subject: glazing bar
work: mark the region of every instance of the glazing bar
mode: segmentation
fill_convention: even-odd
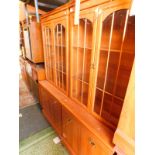
[[[85,64],[85,54],[86,40],[87,26],[87,19],[84,19],[84,24],[85,22],[84,27],[84,49],[83,53],[84,51],[83,56],[83,61],[82,74],[82,83],[81,96],[81,101],[83,104],[83,84],[84,76],[85,72],[84,74]]]
[[[79,48],[78,50],[79,44],[79,24],[76,26],[78,26],[78,30],[77,41],[77,59],[76,63],[77,61],[76,68],[76,76],[75,74],[76,78],[75,77],[76,80],[76,98],[78,95],[78,79],[77,81],[78,77],[78,56]],[[76,36],[75,34],[74,37]]]
[[[58,61],[57,59],[57,64],[58,70],[57,70],[59,81],[59,89],[60,87],[60,72],[58,71],[60,67],[60,63],[59,54],[59,48],[58,44],[59,46],[58,33],[59,33],[58,30],[58,24],[57,26],[57,34],[56,32],[57,36],[57,43],[56,41],[57,50],[56,50]]]
[[[57,80],[57,69],[56,71],[57,64],[57,60],[56,47],[56,39],[57,27],[56,28],[56,34],[55,32],[55,28],[54,31],[54,46],[53,47],[54,51],[54,55],[55,67],[54,65],[55,71],[54,70],[55,74],[56,85],[56,87],[58,83]]]
[[[62,78],[62,89],[64,89],[64,85],[63,84],[64,84],[63,77],[63,66],[64,68],[63,64],[64,66],[63,61],[63,54],[62,50],[63,52],[63,48],[62,35],[63,35],[62,30],[62,24],[61,27],[61,46],[60,44],[61,48],[61,66]]]

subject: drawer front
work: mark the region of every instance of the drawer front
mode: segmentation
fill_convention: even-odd
[[[93,155],[112,155],[112,151],[105,146],[104,143],[103,143],[92,133],[87,129],[87,128],[83,127],[81,129],[81,144],[80,155],[87,155],[85,154]]]

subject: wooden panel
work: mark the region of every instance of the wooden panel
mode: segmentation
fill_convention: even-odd
[[[103,142],[108,149],[112,151],[113,147],[114,147],[112,143],[113,133],[114,133],[113,130],[108,127],[103,123],[96,119],[90,114],[84,108],[77,104],[72,100],[68,97],[67,97],[60,91],[53,86],[47,81],[41,81],[39,82],[41,86],[42,87],[44,88],[53,96],[61,103],[63,107],[67,109],[71,115],[73,115],[76,119],[77,120],[82,124],[88,128],[95,136]],[[71,132],[72,132],[72,129],[68,131]],[[63,119],[63,116],[62,117]]]
[[[135,113],[135,65],[133,65],[133,66],[127,91],[124,102],[122,110],[119,121],[118,126],[114,135],[114,137],[113,141],[116,145],[119,148],[120,152],[125,154],[128,155],[134,155],[135,149]],[[117,152],[118,150],[118,149],[116,150]]]
[[[62,125],[61,120],[61,103],[54,97],[50,95],[49,100],[49,104],[50,118],[52,121],[58,133],[61,135],[61,123]]]
[[[61,135],[61,123],[62,125],[61,120],[61,103],[54,97],[44,88],[40,85],[39,86],[39,92],[40,98],[39,96],[40,102],[44,110],[48,116],[50,120],[54,126],[57,132],[57,133]]]
[[[81,147],[80,151],[80,155],[111,155],[114,153],[106,147],[98,138],[87,129],[84,127],[82,127],[81,132],[80,141],[81,139],[80,143]]]
[[[29,27],[30,29],[30,35],[31,45],[32,57],[32,61],[35,63],[44,62],[43,50],[42,39],[41,27],[40,23],[35,22],[31,22]]]
[[[79,149],[80,151],[81,145],[79,143],[80,131],[80,127],[79,122],[72,116],[74,115],[69,114],[71,113],[67,111],[66,108],[62,107],[62,127],[63,133],[62,135],[64,139],[65,139],[74,151],[76,155],[80,154],[79,153]]]

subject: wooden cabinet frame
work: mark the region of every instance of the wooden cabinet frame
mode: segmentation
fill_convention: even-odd
[[[112,128],[113,134],[117,127],[117,122],[119,119],[118,112],[114,113],[114,118],[111,122],[112,115],[112,104],[119,93],[115,94],[116,90],[119,72],[119,69],[121,62],[123,43],[120,43],[120,49],[112,49],[111,47],[113,36],[113,32],[115,13],[120,10],[125,10],[126,12],[122,33],[122,39],[125,35],[125,30],[127,26],[127,22],[130,5],[131,5],[131,0],[114,0],[116,1],[104,0],[98,1],[92,0],[90,3],[86,1],[81,1],[80,20],[84,20],[83,29],[80,31],[85,34],[80,38],[79,34],[80,26],[74,26],[74,11],[73,2],[68,4],[67,11],[62,9],[63,7],[60,8],[60,13],[58,9],[52,12],[51,15],[42,18],[42,24],[43,32],[46,26],[51,30],[51,39],[50,41],[53,46],[54,53],[56,53],[55,42],[55,27],[59,24],[63,25],[66,29],[66,58],[67,88],[66,92],[62,91],[55,82],[51,82],[47,75],[46,79],[55,86],[55,89],[52,85],[50,88],[54,93],[51,92],[62,104],[67,110],[68,108],[70,112],[84,124],[84,126],[100,139],[104,143],[111,141],[112,143],[113,136],[110,131]],[[101,75],[104,81],[102,92],[102,100],[100,108],[97,114],[94,109],[95,105],[95,101],[99,68],[100,67],[99,62],[101,57],[101,48],[104,52],[102,45],[102,38],[103,24],[110,15],[111,17],[111,24],[109,30],[109,39],[107,42],[108,48],[106,49],[107,55],[106,63],[104,73],[105,71],[104,79]],[[113,81],[113,87],[109,86],[113,93],[107,91],[109,96],[111,95],[112,103],[110,101],[110,110],[109,116],[111,117],[106,119],[101,116],[103,107],[104,96],[108,74],[109,64],[110,60],[111,48],[113,52],[117,52],[118,64],[116,61],[116,74]],[[87,81],[84,81],[83,75],[79,76],[82,84],[82,82],[87,82],[88,88],[87,86],[86,93],[88,93],[87,103],[84,105],[81,99],[83,92],[83,86],[79,87],[80,91],[80,101],[75,97],[72,88],[76,88],[73,79],[73,75],[75,75],[77,80],[78,74],[84,74],[85,62],[87,59],[85,60],[86,47],[90,47],[89,50],[89,54],[90,56],[88,60],[90,64],[90,69],[88,66],[88,77]],[[87,44],[86,37],[86,32],[85,32],[88,20],[89,20],[92,25],[91,34],[91,38]],[[51,63],[49,59],[50,59],[51,55],[45,55],[46,76],[49,71],[48,63]],[[99,128],[98,129],[94,128],[90,125],[93,119],[97,121],[94,121]],[[103,129],[106,125],[108,128],[108,132],[106,136],[105,136],[101,127],[102,125]],[[99,151],[104,148],[97,139],[97,143],[99,144],[97,151]],[[81,47],[81,55],[81,59],[74,53],[78,53]],[[80,61],[82,68],[72,66],[79,63]],[[76,107],[81,112],[86,114],[77,114]],[[57,74],[55,70],[54,76],[54,80],[56,81]],[[123,96],[120,105],[123,104],[124,99]],[[100,133],[104,135],[101,139],[99,137]],[[42,85],[48,85],[47,82],[43,82]],[[115,112],[121,110],[113,108]],[[61,91],[67,96],[63,96],[60,91]],[[109,144],[105,145],[108,147],[113,145]],[[86,129],[81,129],[80,133],[81,132],[85,130]],[[76,28],[78,33],[73,33],[75,32]],[[118,81],[118,87],[121,85]],[[70,7],[70,13],[68,12]],[[106,149],[105,152],[109,152]],[[91,44],[91,46],[86,46],[89,45]],[[59,98],[62,97],[62,100]],[[95,117],[92,119],[89,118]],[[85,39],[81,39],[82,37]],[[46,50],[44,47],[44,51]],[[114,60],[114,56],[112,60]],[[106,140],[103,138],[107,138]],[[117,28],[117,22],[116,25]]]

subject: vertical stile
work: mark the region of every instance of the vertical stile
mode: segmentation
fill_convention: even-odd
[[[56,55],[56,69],[58,80],[58,86],[60,89],[60,84],[59,71],[59,56],[58,43],[58,24],[56,27],[56,46],[55,47],[56,51],[55,49]]]
[[[55,29],[53,30],[54,32],[53,31],[54,37],[54,47],[53,45],[54,53],[54,63],[55,67],[54,65],[55,72],[54,70],[55,74],[55,81],[56,83],[55,83],[57,87],[57,83],[58,83],[57,80],[57,72],[56,68],[57,64],[55,63],[57,63],[57,59],[56,48],[56,36]],[[56,31],[57,31],[57,30],[56,29]]]
[[[49,65],[48,56],[49,58],[48,53],[48,49],[47,36],[47,27],[46,29],[45,33],[46,32],[45,34],[46,38],[45,36],[46,44],[46,53],[47,55],[46,54],[47,58],[47,79],[49,79]]]
[[[50,28],[48,28],[47,38],[48,50],[48,55],[49,61],[48,59],[49,63],[49,80],[51,80],[51,61],[50,58],[51,60],[50,53],[50,44],[49,37],[50,39],[49,31],[50,33]]]
[[[46,49],[46,45],[45,34],[46,28],[43,28],[43,35],[44,45],[43,43],[44,47],[44,49],[45,53],[44,51],[45,57],[44,55],[45,61],[45,66],[46,78],[47,76],[47,60]]]
[[[119,70],[122,56],[122,50],[125,36],[126,32],[127,24],[128,24],[129,10],[127,10],[125,21],[123,33],[121,47],[119,59],[119,61],[117,69],[116,78],[114,84],[113,93],[111,94],[113,94],[112,98],[112,102],[110,106],[110,115],[111,113],[111,108],[113,103],[115,90],[116,90],[116,85],[117,83]]]
[[[76,83],[76,96],[78,96],[78,89],[77,91],[78,87],[78,54],[79,48],[78,50],[79,46],[79,27],[80,21],[78,25],[78,30],[77,43],[77,48],[76,46],[77,50],[77,59],[76,63],[77,61],[76,68],[76,73],[75,77]]]
[[[86,40],[87,26],[87,19],[84,19],[84,24],[85,22],[84,27],[84,49],[83,53],[84,52],[83,57],[83,61],[82,65],[83,63],[82,70],[82,83],[81,96],[81,103],[83,103],[83,86],[84,82],[83,84],[84,80],[84,76],[85,72],[84,74],[85,62],[85,52],[86,44]]]
[[[62,28],[62,23],[61,26],[61,66],[62,78],[62,89],[64,89],[64,85],[63,84],[64,84],[63,77],[63,66],[64,68],[63,64],[64,66],[63,61],[63,48],[62,35],[63,35]]]
[[[111,25],[110,36],[108,50],[108,54],[106,66],[105,75],[105,80],[103,88],[102,97],[101,103],[100,116],[101,116],[103,106],[104,96],[105,89],[107,78],[108,68],[110,55],[111,45],[113,30],[114,20],[115,12],[113,12],[112,17],[112,21]]]

